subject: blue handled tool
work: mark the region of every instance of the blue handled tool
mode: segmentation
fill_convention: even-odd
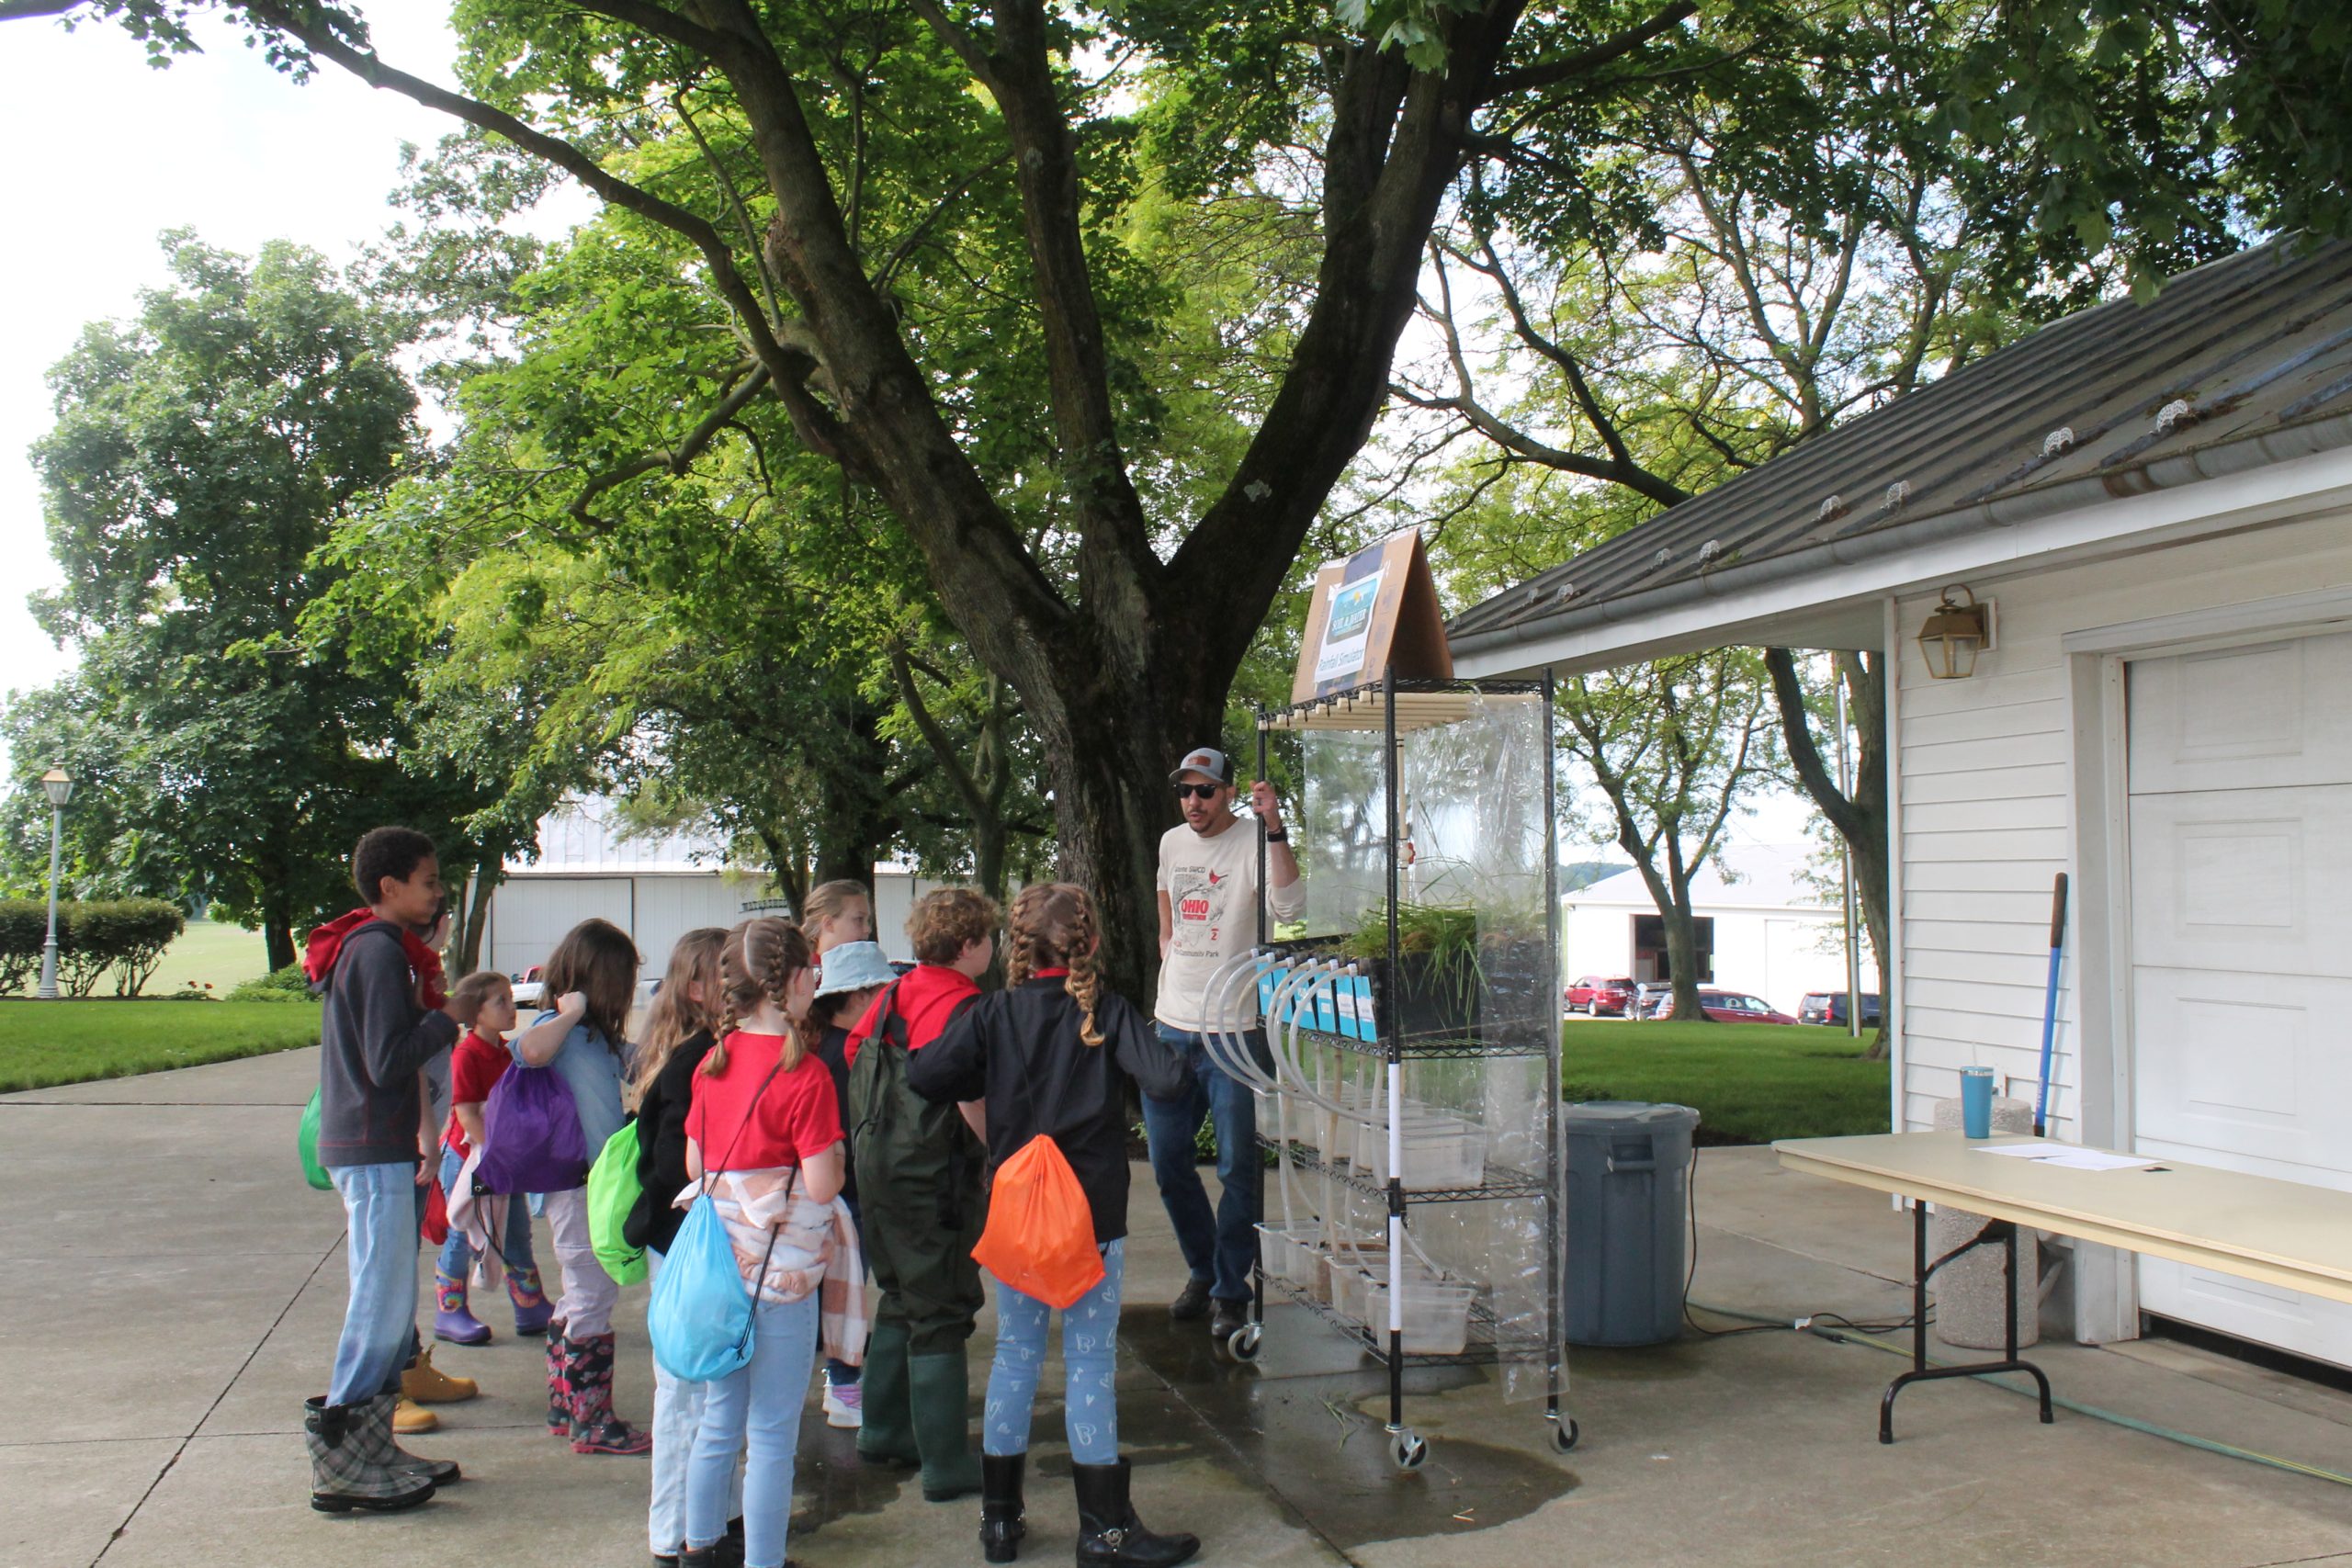
[[[2045,1135],[2052,1062],[2055,1020],[2069,880],[2065,873],[2060,873],[2055,876],[2050,937],[2050,953],[2041,1041],[2038,1091],[2032,1133],[2038,1137]]]

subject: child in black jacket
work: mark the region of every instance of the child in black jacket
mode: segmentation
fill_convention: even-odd
[[[1099,939],[1091,899],[1075,885],[1025,888],[1012,906],[1007,987],[969,1006],[937,1041],[910,1057],[909,1086],[933,1101],[986,1100],[987,1142],[992,1171],[1042,1133],[1054,1138],[1085,1194],[1104,1269],[1102,1281],[1063,1313],[1066,1416],[1080,1522],[1077,1560],[1082,1568],[1171,1568],[1198,1551],[1195,1536],[1152,1534],[1136,1518],[1130,1501],[1128,1464],[1117,1452],[1115,1359],[1129,1178],[1125,1151],[1125,1089],[1131,1076],[1148,1094],[1174,1099],[1191,1089],[1183,1059],[1125,998],[1102,989],[1094,971]],[[1023,1534],[1023,1473],[1049,1306],[998,1280],[996,1351],[988,1389],[983,1445],[983,1550],[991,1563],[1014,1562]]]

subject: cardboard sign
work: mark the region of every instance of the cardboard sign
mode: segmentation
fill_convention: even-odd
[[[1441,609],[1418,530],[1408,528],[1318,570],[1292,694],[1294,703],[1377,682],[1392,667],[1399,678],[1449,680],[1453,674]]]

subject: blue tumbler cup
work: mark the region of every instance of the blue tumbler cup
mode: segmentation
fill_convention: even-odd
[[[1961,1069],[1962,1113],[1964,1135],[1972,1140],[1989,1137],[1995,1071],[1990,1066],[1970,1066]]]

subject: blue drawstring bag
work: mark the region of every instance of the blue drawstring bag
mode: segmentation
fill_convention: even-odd
[[[707,1193],[694,1201],[656,1277],[648,1307],[648,1328],[658,1364],[673,1377],[697,1383],[719,1381],[750,1362],[752,1347],[752,1304],[724,1224]]]
[[[656,1278],[648,1305],[647,1325],[658,1365],[674,1378],[695,1382],[718,1382],[748,1364],[753,1352],[753,1294],[741,1275],[729,1235],[709,1194],[709,1179],[726,1169],[758,1102],[784,1064],[781,1055],[753,1092],[741,1124],[718,1165],[705,1171],[703,1190],[693,1201]],[[764,1278],[776,1236],[772,1228],[755,1280]]]

